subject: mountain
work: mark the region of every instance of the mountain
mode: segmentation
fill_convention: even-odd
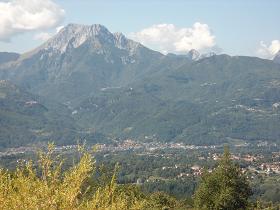
[[[95,142],[93,134],[99,134],[100,140],[106,139],[106,135],[123,138],[135,138],[141,140],[157,139],[161,141],[172,141],[185,142],[191,144],[217,144],[235,140],[254,141],[265,140],[279,143],[280,137],[279,121],[280,115],[280,66],[274,62],[253,57],[208,54],[204,55],[194,50],[185,55],[163,54],[149,49],[142,45],[127,38],[122,33],[112,33],[102,25],[93,25],[89,26],[73,24],[69,24],[47,42],[30,52],[21,55],[18,59],[0,65],[0,79],[8,80],[19,88],[44,100],[41,104],[47,109],[52,111],[52,117],[59,113],[55,119],[70,122],[64,128],[76,128],[79,137],[85,137]],[[46,116],[46,110],[42,109],[37,116]],[[48,120],[52,121],[50,117],[45,119],[45,127],[48,128]],[[71,134],[70,143],[72,138],[77,134]],[[59,111],[58,107],[63,107],[63,111]],[[23,121],[25,116],[19,116]],[[11,126],[17,123],[11,122]]]
[[[7,52],[0,52],[0,65],[6,63],[17,60],[20,56],[20,54]]]
[[[279,140],[280,132],[278,123],[280,119],[280,67],[269,60],[247,57],[232,57],[225,55],[217,55],[191,63],[188,63],[178,68],[152,76],[147,80],[137,82],[125,88],[104,90],[99,96],[90,98],[81,103],[77,108],[76,119],[82,122],[84,126],[92,126],[103,132],[108,132],[126,138],[131,137],[143,139],[148,138],[155,138],[166,141],[181,141],[191,144],[214,144],[226,142],[235,139],[250,141],[266,140],[275,142]]]
[[[178,54],[168,53],[167,55],[168,57],[179,58],[187,58],[191,61],[197,61],[204,58],[211,57],[216,55],[217,54],[213,52],[205,53],[201,54],[200,52],[194,49],[190,50],[187,54]]]
[[[1,80],[0,83],[0,135],[0,148],[26,145],[30,143],[35,143],[39,141],[49,141],[52,139],[60,139],[56,142],[62,142],[66,139],[70,142],[74,142],[75,127],[73,121],[69,116],[67,118],[66,109],[60,106],[55,106],[55,111],[51,110],[54,106],[51,102],[47,103],[49,106],[44,105],[44,100],[37,96],[33,95],[5,80]]]
[[[280,64],[280,49],[279,51],[275,56],[273,60],[275,62]]]
[[[75,122],[72,116],[74,116],[69,109],[65,106],[30,93],[6,80],[0,80],[0,149],[10,147],[26,146],[34,143],[54,141],[57,145],[74,144],[80,139],[87,139],[90,144],[97,141],[109,142],[108,138],[104,135],[98,132],[81,129]]]
[[[186,56],[191,60],[193,61],[197,61],[204,58],[211,57],[217,54],[213,53],[215,52],[211,52],[202,54],[197,51],[198,50],[193,49],[189,51]]]
[[[102,88],[123,86],[145,77],[156,72],[154,66],[159,66],[164,62],[165,56],[157,52],[150,50],[138,43],[128,39],[120,33],[110,33],[104,26],[100,25],[85,26],[83,25],[69,24],[56,35],[44,44],[31,52],[24,54],[15,62],[7,66],[2,67],[2,72],[0,69],[0,78],[7,79],[20,86],[24,87],[31,92],[60,102],[72,106],[91,95],[95,95]]]
[[[201,55],[197,50],[193,49],[189,51],[187,55],[188,58],[195,61],[199,60]]]

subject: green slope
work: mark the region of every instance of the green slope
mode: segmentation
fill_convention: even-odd
[[[71,112],[64,106],[31,94],[7,81],[3,80],[0,80],[0,148],[24,146],[42,141],[48,142],[49,141],[54,141],[58,144],[75,144],[78,138],[82,138],[89,137],[89,140],[93,140],[94,133],[85,135],[79,129],[72,118]]]
[[[154,138],[164,141],[182,141],[192,144],[215,144],[227,141],[231,139],[239,139],[251,141],[266,140],[277,142],[280,140],[279,112],[280,106],[280,65],[272,61],[251,57],[240,56],[216,55],[196,61],[192,61],[185,56],[167,55],[162,55],[126,38],[120,34],[112,34],[104,27],[99,25],[85,26],[70,25],[48,42],[31,52],[20,56],[19,60],[0,66],[0,78],[9,80],[32,93],[46,99],[42,104],[47,110],[37,107],[38,111],[33,110],[37,115],[45,117],[44,125],[48,125],[48,120],[53,121],[50,126],[53,130],[61,124],[71,131],[78,124],[82,129],[81,133],[86,135],[93,131],[124,138],[132,137],[141,139]],[[80,41],[79,37],[80,33],[73,37],[71,33],[77,29],[94,30],[81,45],[74,47],[75,43]],[[62,106],[64,111],[60,110],[54,103],[48,104],[49,100],[66,105],[69,110]],[[65,51],[55,48],[69,39]],[[25,113],[20,115],[22,122],[28,121]],[[59,128],[61,136],[68,131]],[[70,120],[64,116],[74,118],[75,124]],[[18,110],[15,108],[11,108],[11,112]],[[41,121],[34,123],[39,126]],[[60,115],[56,113],[68,113]],[[14,120],[11,125],[16,124]]]
[[[233,57],[222,55],[208,58],[195,62],[186,64],[174,70],[160,72],[125,88],[100,91],[100,95],[86,100],[77,108],[78,112],[76,116],[85,126],[89,125],[97,128],[104,132],[127,137],[134,137],[155,136],[160,139],[168,141],[175,140],[198,144],[208,144],[225,142],[229,139],[234,138],[249,140],[263,140],[280,141],[280,131],[279,127],[280,113],[278,109],[273,107],[280,101],[280,66],[270,61],[247,57]]]

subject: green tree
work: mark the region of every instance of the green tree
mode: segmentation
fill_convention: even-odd
[[[202,177],[202,180],[197,190],[194,195],[194,204],[197,209],[218,210],[232,210],[245,209],[248,205],[248,199],[252,192],[248,182],[245,176],[241,171],[238,165],[234,164],[230,159],[230,153],[227,146],[224,151],[224,154],[217,167],[210,173],[206,171]]]

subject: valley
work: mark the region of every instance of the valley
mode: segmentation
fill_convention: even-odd
[[[119,163],[118,184],[132,184],[140,187],[148,193],[162,191],[174,196],[179,199],[184,199],[192,196],[199,182],[204,170],[212,171],[220,160],[222,156],[224,145],[206,145],[202,146],[188,145],[181,143],[164,143],[150,139],[146,142],[129,139],[121,142],[114,140],[114,143],[92,145],[94,148],[94,157],[99,165],[104,167],[109,171],[113,170],[115,164]],[[232,151],[231,159],[240,165],[242,171],[250,181],[253,188],[254,194],[252,201],[258,198],[268,202],[273,198],[273,202],[279,202],[279,195],[277,190],[279,187],[278,181],[280,177],[280,160],[279,145],[265,141],[261,141],[254,143],[250,143],[239,140],[235,140],[234,144],[230,145],[231,153]],[[32,159],[36,162],[38,150],[44,150],[47,146],[42,144],[35,147],[10,148],[0,152],[0,166],[5,168],[14,169],[17,164]],[[68,145],[66,146],[56,146],[53,151],[66,159],[66,167],[78,159],[77,149],[79,145]],[[89,151],[91,146],[87,145]]]
[[[114,171],[118,164],[119,170],[115,181],[120,186],[133,186],[148,194],[163,192],[179,200],[185,200],[189,206],[193,206],[192,198],[205,172],[211,174],[223,158],[225,144],[230,148],[231,155],[227,161],[240,165],[240,172],[250,184],[253,193],[249,200],[254,206],[259,198],[266,206],[268,202],[279,203],[280,155],[280,66],[277,55],[273,61],[254,57],[210,53],[202,54],[195,50],[191,50],[184,55],[164,54],[150,49],[139,43],[127,38],[122,33],[112,33],[104,26],[98,24],[92,25],[69,24],[43,44],[27,53],[20,54],[10,53],[0,53],[0,166],[13,170],[21,164],[29,164],[28,160],[38,161],[38,151],[46,151],[49,142],[54,142],[53,153],[64,158],[63,172],[68,170],[72,164],[81,160],[78,150],[84,142],[87,151],[93,151],[92,157],[96,162],[96,167],[106,176],[114,176],[103,171]]]

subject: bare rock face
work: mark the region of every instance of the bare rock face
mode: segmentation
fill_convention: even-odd
[[[50,49],[58,51],[62,53],[66,52],[68,48],[72,47],[73,48],[78,48],[83,44],[88,41],[92,41],[93,45],[91,47],[96,48],[100,47],[105,44],[108,45],[108,44],[117,47],[117,48],[127,50],[132,53],[136,48],[140,46],[140,44],[131,40],[127,39],[123,34],[119,33],[112,33],[104,26],[99,24],[89,25],[70,24],[65,27],[59,31],[60,32],[40,47],[39,49],[43,49],[48,50]]]
[[[197,61],[201,59],[211,57],[217,55],[213,52],[209,52],[209,53],[202,54],[196,50],[194,49],[190,50],[187,54],[187,57],[191,60],[193,61]]]

